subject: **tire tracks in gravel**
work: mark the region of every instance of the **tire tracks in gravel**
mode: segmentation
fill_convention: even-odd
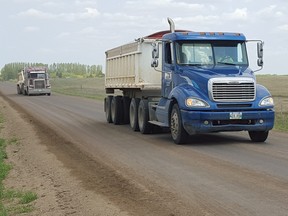
[[[35,118],[28,112],[11,99],[0,92],[0,95],[8,102],[11,107],[17,111],[25,121],[33,125],[35,131],[41,141],[41,144],[46,146],[49,152],[53,153],[64,166],[70,170],[71,174],[81,181],[81,185],[87,190],[93,191],[107,198],[115,205],[123,211],[127,212],[132,215],[144,216],[151,215],[163,216],[190,215],[194,211],[193,215],[205,215],[205,212],[202,207],[197,205],[193,206],[189,205],[177,197],[173,194],[157,185],[149,184],[144,187],[139,186],[136,182],[123,176],[114,169],[105,164],[103,161],[93,158],[86,154],[74,143],[63,137],[43,122]],[[58,204],[61,208],[72,208],[69,205],[71,195],[69,195],[69,191],[65,191],[59,190],[56,196]],[[53,186],[61,188],[57,183]],[[51,179],[52,183],[55,180]]]

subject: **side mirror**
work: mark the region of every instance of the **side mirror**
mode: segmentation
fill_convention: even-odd
[[[154,59],[159,58],[159,43],[152,43],[153,48],[152,51],[152,58]]]
[[[262,42],[258,42],[257,45],[257,50],[258,58],[263,58],[263,49],[264,43]]]
[[[258,58],[257,63],[259,67],[262,67],[263,65],[263,50],[264,42],[260,41],[262,42],[258,42],[257,45],[257,52]]]
[[[155,67],[154,68],[158,67],[158,59],[153,59],[151,62],[151,67]]]
[[[263,65],[263,59],[261,58],[260,57],[257,61],[257,65],[260,67],[264,66]]]
[[[152,43],[152,48],[153,46],[152,51],[152,58],[151,67],[155,67],[154,68],[158,67],[159,50],[159,43]]]

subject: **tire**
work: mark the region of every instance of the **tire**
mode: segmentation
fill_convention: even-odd
[[[19,85],[17,85],[17,94],[21,94],[21,91]]]
[[[111,112],[111,103],[113,96],[109,96],[105,98],[104,101],[104,108],[106,119],[106,120],[108,123],[112,123]]]
[[[130,126],[131,127],[133,131],[139,131],[138,118],[138,110],[140,99],[138,98],[132,98],[129,109]]]
[[[139,129],[142,134],[146,134],[151,133],[152,129],[152,125],[148,122],[149,120],[149,113],[148,100],[141,100],[139,104],[138,111],[138,121]]]
[[[251,141],[256,142],[265,142],[268,136],[269,132],[270,131],[250,131],[248,132],[250,137]]]
[[[20,92],[20,94],[24,94],[25,90],[24,92],[24,85],[21,85]]]
[[[111,116],[112,122],[116,125],[118,125],[122,123],[123,121],[123,107],[122,96],[115,96],[112,98],[111,105]]]
[[[131,99],[129,97],[125,96],[123,98],[123,124],[129,124],[130,121],[129,116],[129,109],[131,101]]]
[[[174,104],[171,112],[170,119],[170,126],[171,134],[173,141],[177,144],[184,144],[188,138],[189,135],[188,134],[185,130],[183,126],[182,121],[180,110],[178,104]]]

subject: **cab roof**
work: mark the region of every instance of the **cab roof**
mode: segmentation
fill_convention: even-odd
[[[221,32],[198,32],[183,30],[177,30],[173,33],[170,32],[170,30],[164,30],[166,31],[162,31],[154,33],[143,38],[146,39],[160,39],[181,40],[231,40],[244,41],[246,40],[245,36],[241,33]]]

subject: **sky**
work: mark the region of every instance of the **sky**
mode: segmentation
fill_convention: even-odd
[[[281,74],[288,75],[287,59],[288,55],[288,0],[282,0],[191,0],[0,0],[0,69],[6,64],[16,62],[44,63],[48,64],[57,63],[77,63],[89,65],[102,65],[105,69],[105,51],[110,49],[133,41],[138,38],[146,36],[155,32],[169,29],[167,17],[173,18],[176,28],[194,31],[221,32],[236,32],[243,33],[247,39],[259,39],[264,41],[264,67],[258,74]],[[256,70],[256,52],[249,53],[251,65]]]

